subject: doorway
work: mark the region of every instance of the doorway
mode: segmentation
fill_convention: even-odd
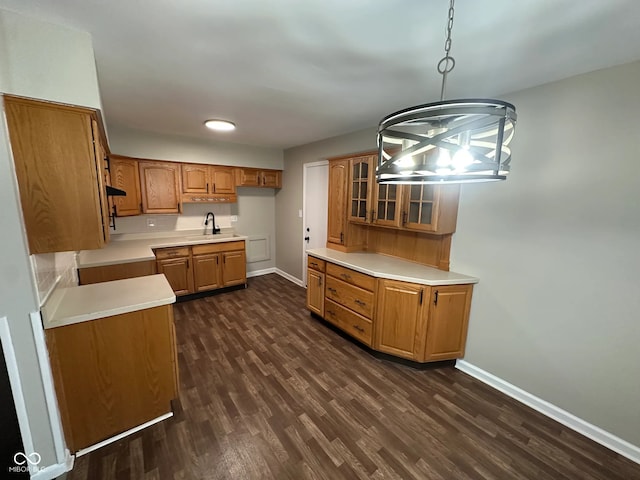
[[[327,160],[303,164],[303,206],[302,277],[305,287],[307,284],[307,256],[306,249],[321,248],[326,246],[327,237],[328,187],[328,162]]]

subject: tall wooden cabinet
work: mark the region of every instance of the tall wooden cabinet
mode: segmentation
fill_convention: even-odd
[[[103,156],[107,145],[102,138],[98,115],[94,110],[8,96],[4,96],[4,101],[10,141],[14,160],[23,216],[31,254],[101,248],[109,239],[108,210],[105,197]]]
[[[361,226],[349,222],[348,218],[347,203],[349,194],[348,186],[349,178],[350,159],[346,158],[344,159],[334,159],[329,161],[328,200],[329,207],[328,212],[327,245],[328,247],[344,251],[349,251],[361,249],[364,244],[365,232]]]
[[[157,161],[148,161],[139,161],[139,170],[143,213],[157,214],[164,213],[180,213],[180,167],[177,163]]]

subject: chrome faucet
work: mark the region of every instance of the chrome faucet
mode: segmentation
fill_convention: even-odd
[[[209,216],[211,216],[212,228],[212,234],[215,234],[220,233],[220,229],[216,228],[215,221],[215,217],[213,213],[211,212],[207,212],[205,220],[204,225],[207,226],[209,221]],[[206,228],[205,231],[206,233]]]

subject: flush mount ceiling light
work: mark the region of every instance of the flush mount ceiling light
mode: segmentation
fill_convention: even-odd
[[[205,126],[210,129],[217,131],[231,131],[235,130],[236,126],[233,122],[217,119],[211,119],[204,122]]]
[[[381,120],[378,130],[378,142],[379,154],[375,180],[380,183],[413,184],[433,184],[479,182],[505,180],[510,168],[511,151],[508,146],[513,136],[517,116],[513,105],[504,101],[489,99],[476,99],[444,100],[447,75],[453,70],[456,61],[450,55],[452,29],[454,14],[454,0],[450,0],[445,46],[445,55],[438,64],[437,69],[442,76],[441,101],[412,107],[390,114]]]

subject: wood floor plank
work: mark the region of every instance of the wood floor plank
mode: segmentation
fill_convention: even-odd
[[[420,370],[376,358],[332,330],[305,310],[306,291],[275,274],[249,279],[249,288],[176,304],[175,311],[180,377],[180,397],[174,404],[174,417],[77,459],[74,470],[67,475],[69,480],[154,480],[158,479],[327,480],[377,479],[428,480],[640,480],[640,466],[582,436],[451,367]]]

